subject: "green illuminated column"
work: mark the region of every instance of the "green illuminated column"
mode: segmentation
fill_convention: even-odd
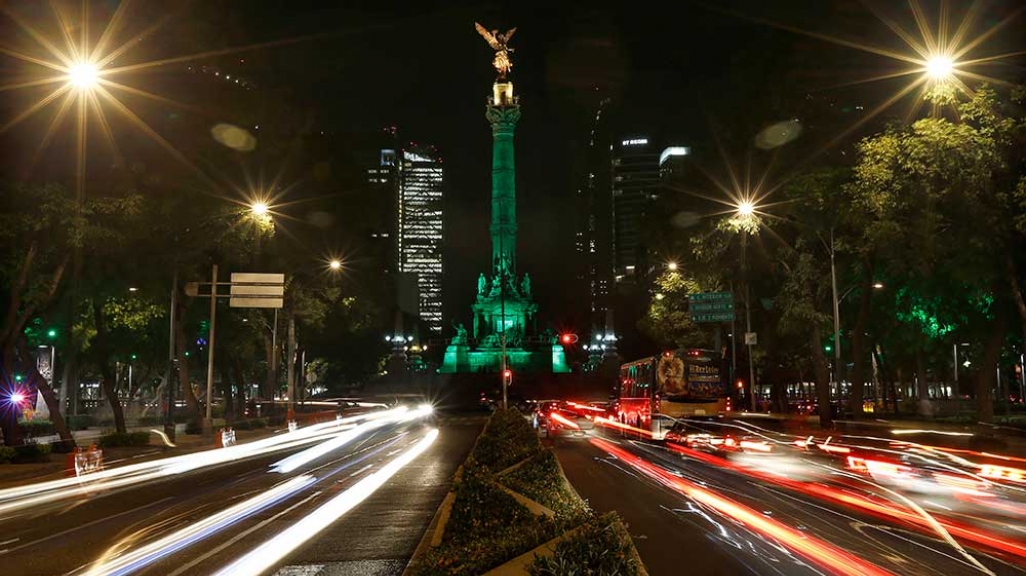
[[[492,261],[494,275],[506,282],[507,278],[515,277],[516,265],[516,240],[517,226],[516,221],[515,188],[514,135],[516,124],[520,117],[520,110],[517,100],[513,95],[513,87],[511,81],[495,82],[492,96],[487,107],[486,116],[492,127],[493,138],[492,185],[492,211],[490,231],[493,246]]]

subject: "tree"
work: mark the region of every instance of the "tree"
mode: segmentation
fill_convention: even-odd
[[[0,394],[9,399],[18,383],[15,374],[31,370],[34,360],[29,354],[24,332],[27,322],[36,315],[45,315],[52,312],[73,254],[81,253],[115,240],[116,220],[137,211],[138,198],[97,199],[80,202],[59,185],[8,185],[0,186],[0,242],[3,262],[0,272],[6,311],[0,331],[0,371],[4,388]],[[43,378],[33,378],[34,384],[40,387],[63,440],[70,442],[72,437],[63,422],[59,401]],[[20,441],[16,410],[5,409],[0,416],[6,443],[12,446]]]
[[[954,106],[961,123],[939,116],[922,119],[906,127],[896,127],[861,142],[853,187],[857,199],[877,224],[872,231],[889,276],[907,291],[902,316],[916,325],[917,340],[909,344],[920,352],[915,361],[921,386],[920,401],[925,402],[926,363],[922,353],[940,334],[932,328],[940,312],[957,319],[943,324],[956,334],[990,333],[982,357],[986,363],[977,374],[976,393],[978,418],[987,423],[993,416],[992,382],[993,370],[1004,336],[1006,310],[1021,298],[1015,257],[1022,240],[1012,225],[1015,192],[1022,173],[1021,141],[1022,117],[1007,116],[993,89],[981,87],[969,101]]]

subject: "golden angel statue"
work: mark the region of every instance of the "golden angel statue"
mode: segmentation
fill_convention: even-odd
[[[489,31],[480,24],[475,22],[476,29],[480,34],[496,52],[495,56],[493,60],[493,65],[499,74],[499,79],[504,80],[506,75],[513,66],[510,55],[514,50],[506,46],[517,29],[515,27],[503,34],[496,30]]]

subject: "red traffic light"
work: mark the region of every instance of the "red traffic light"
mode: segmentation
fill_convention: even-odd
[[[579,338],[577,334],[570,333],[566,333],[561,335],[561,341],[564,345],[568,344],[578,343]]]
[[[512,371],[509,369],[507,369],[503,371],[503,374],[506,379],[511,378],[512,374]]]

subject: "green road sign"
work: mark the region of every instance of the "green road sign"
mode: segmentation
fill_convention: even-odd
[[[729,301],[709,301],[705,302],[694,302],[690,304],[689,309],[692,313],[699,312],[728,312],[734,310],[733,302]]]
[[[690,316],[692,322],[701,323],[731,322],[735,320],[735,316],[732,310],[728,312],[698,313],[692,312]]]
[[[712,292],[708,293],[698,293],[689,295],[689,301],[692,303],[698,302],[719,301],[733,301],[733,297],[731,292]]]
[[[735,320],[733,296],[731,292],[696,293],[689,296],[689,314],[692,321],[700,323],[730,322]]]

